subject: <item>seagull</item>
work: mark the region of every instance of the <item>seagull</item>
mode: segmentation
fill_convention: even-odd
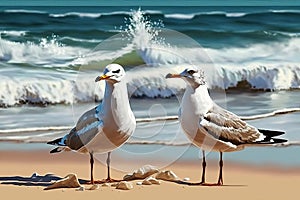
[[[187,86],[183,96],[179,112],[179,121],[184,132],[194,145],[202,149],[203,158],[202,161],[202,175],[200,183],[188,183],[188,185],[194,185],[219,186],[223,185],[223,152],[230,152],[242,150],[247,146],[268,145],[287,142],[287,140],[273,137],[285,134],[281,131],[277,131],[258,129],[248,124],[233,113],[222,108],[213,101],[210,96],[205,81],[204,72],[193,67],[189,67],[179,74],[167,74],[165,78],[181,78],[186,82]],[[218,182],[215,184],[210,184],[205,182],[205,172],[206,166],[205,151],[215,151],[220,153],[219,172]]]
[[[125,72],[122,66],[118,64],[110,64],[106,66],[102,76],[99,76],[95,79],[95,83],[104,79],[106,83],[104,97],[102,103],[83,114],[79,119],[75,127],[67,134],[64,137],[56,139],[47,143],[48,144],[59,146],[49,153],[55,153],[72,150],[81,153],[90,154],[90,183],[93,184],[96,182],[93,177],[94,153],[108,153],[106,162],[107,166],[107,180],[99,181],[97,183],[112,182],[117,181],[110,178],[110,155],[113,150],[119,147],[127,141],[134,131],[136,127],[136,121],[129,103],[126,83],[125,78]]]

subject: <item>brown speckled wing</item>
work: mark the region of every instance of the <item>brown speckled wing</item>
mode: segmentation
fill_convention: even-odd
[[[243,121],[236,115],[222,108],[215,104],[208,112],[204,117],[200,123],[201,126],[210,134],[216,138],[225,142],[230,142],[235,145],[255,143],[262,135],[256,128],[250,125]]]

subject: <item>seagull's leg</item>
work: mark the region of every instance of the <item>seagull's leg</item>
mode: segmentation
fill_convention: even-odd
[[[217,185],[223,185],[223,172],[222,174],[223,168],[223,157],[222,159],[223,154],[224,153],[220,152],[220,156],[219,167],[220,171],[219,172],[219,176]]]
[[[111,159],[110,158],[111,152],[108,152],[106,163],[107,165],[107,171],[108,175],[107,173],[107,179],[105,180],[111,180],[110,175],[110,163]]]
[[[107,178],[100,182],[103,183],[107,183],[116,182],[120,182],[121,180],[112,179],[110,176],[110,165],[111,157],[110,159],[111,155],[111,152],[108,152],[106,163],[107,165]]]
[[[205,152],[206,151],[202,150],[202,156],[203,154],[202,161],[202,175],[200,184],[205,184],[205,179],[206,165],[206,161]]]
[[[90,153],[90,167],[91,165],[90,172],[90,176],[91,178],[90,183],[93,184],[94,184],[93,172],[93,168],[94,162],[93,153],[90,152],[89,155]]]
[[[203,155],[202,160],[202,171],[201,182],[195,182],[197,183],[182,181],[181,180],[175,181],[176,183],[181,184],[193,186],[201,185],[205,186],[209,186],[212,184],[209,184],[205,183],[205,179],[206,165],[205,151],[203,149],[202,152]]]
[[[223,178],[222,174],[223,164],[223,157],[222,159],[223,154],[224,153],[220,152],[220,157],[219,166],[220,168],[218,182],[216,183],[206,183],[205,181],[206,163],[205,152],[203,149],[202,154],[203,152],[202,167],[202,173],[201,182],[196,183],[192,183],[179,180],[180,181],[174,181],[179,184],[183,184],[192,186],[196,185],[207,186],[219,186],[223,185]]]

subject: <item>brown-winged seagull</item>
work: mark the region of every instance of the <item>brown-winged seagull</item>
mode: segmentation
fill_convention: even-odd
[[[193,144],[202,149],[203,156],[202,165],[202,177],[200,183],[186,183],[190,185],[223,185],[223,177],[222,173],[223,163],[223,152],[230,152],[242,150],[245,146],[262,145],[270,145],[276,143],[282,143],[288,141],[283,139],[275,138],[274,137],[285,133],[280,131],[264,130],[258,129],[241,120],[238,116],[222,108],[212,101],[206,85],[203,71],[191,67],[186,69],[179,74],[168,74],[165,78],[182,78],[187,84],[185,92],[183,96],[179,113],[179,119],[183,130]],[[210,151],[216,151],[220,153],[219,169],[219,176],[217,184],[209,184],[205,182],[205,171],[206,165],[205,154],[205,150]]]
[[[79,119],[75,127],[70,132],[70,133],[61,138],[48,142],[48,144],[59,146],[49,153],[55,153],[67,150],[73,150],[82,153],[88,153],[90,156],[90,161],[91,169],[90,173],[91,179],[91,184],[95,183],[93,176],[94,153],[108,153],[107,162],[108,175],[106,180],[97,182],[110,182],[115,181],[110,178],[110,152],[119,147],[126,142],[134,131],[136,126],[136,122],[129,103],[126,83],[125,78],[125,72],[122,66],[115,64],[109,64],[105,69],[102,76],[98,76],[95,80],[95,82],[106,80],[106,86],[103,101],[99,105],[83,114]]]

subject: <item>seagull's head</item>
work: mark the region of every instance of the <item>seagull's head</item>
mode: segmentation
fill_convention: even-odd
[[[106,66],[103,72],[103,75],[99,76],[95,79],[95,83],[96,82],[103,80],[110,81],[108,82],[115,83],[120,82],[125,75],[125,71],[121,65],[117,64],[110,64]]]
[[[170,73],[166,75],[166,78],[181,78],[186,81],[186,82],[192,86],[197,87],[200,85],[205,85],[206,81],[205,83],[204,71],[202,70],[190,67],[188,68],[185,69],[185,70],[178,74],[172,74]]]

